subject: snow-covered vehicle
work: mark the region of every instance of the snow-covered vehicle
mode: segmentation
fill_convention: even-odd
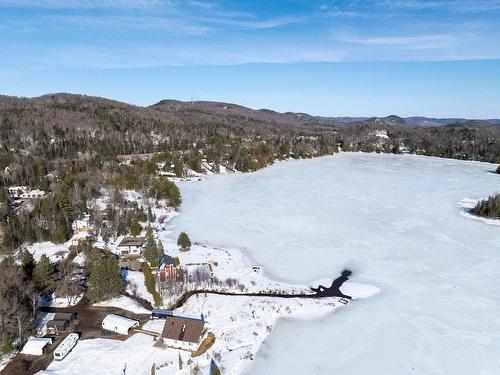
[[[79,335],[76,333],[70,333],[61,343],[55,350],[53,355],[55,360],[62,360],[72,349],[77,343],[79,339]]]

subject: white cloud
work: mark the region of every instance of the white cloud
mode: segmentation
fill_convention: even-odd
[[[455,36],[450,34],[436,34],[407,36],[390,36],[368,37],[362,37],[352,34],[350,35],[338,35],[337,38],[340,42],[355,44],[379,46],[393,46],[406,49],[432,49],[449,47],[456,44],[457,40]]]
[[[500,10],[500,0],[387,0],[379,3],[380,6],[385,6],[394,8],[422,10],[426,9],[445,10],[456,12],[461,12],[472,13],[494,11]]]
[[[209,18],[205,19],[207,22],[226,26],[241,29],[268,29],[280,27],[285,26],[291,24],[303,22],[306,20],[306,17],[298,16],[284,16],[280,17],[266,19],[242,19],[220,18]]]
[[[30,8],[70,9],[102,9],[106,8],[127,9],[141,9],[167,5],[171,4],[171,2],[167,0],[2,0],[0,6],[4,6]]]

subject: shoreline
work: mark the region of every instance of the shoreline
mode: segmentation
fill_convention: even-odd
[[[489,218],[476,215],[471,212],[475,205],[484,198],[475,199],[463,198],[458,204],[461,208],[460,215],[469,219],[477,220],[489,225],[500,226],[500,219]]]

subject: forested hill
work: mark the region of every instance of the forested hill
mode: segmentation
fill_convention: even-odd
[[[280,113],[265,109],[255,110],[234,104],[213,102],[183,102],[171,100],[164,100],[149,107],[140,107],[102,98],[68,94],[53,94],[30,99],[0,96],[0,141],[2,147],[0,165],[4,169],[16,153],[22,156],[42,157],[46,159],[65,158],[96,158],[100,160],[112,159],[118,155],[141,153],[182,151],[185,159],[190,151],[200,152],[209,158],[224,159],[233,166],[244,171],[249,169],[249,160],[258,160],[261,167],[268,165],[276,157],[290,156],[303,157],[334,152],[337,144],[341,144],[344,150],[398,152],[398,147],[403,144],[409,148],[409,152],[437,156],[486,161],[498,162],[500,127],[487,121],[471,121],[460,119],[448,125],[424,127],[415,125],[415,118],[405,119],[394,115],[382,118],[333,118],[317,117],[302,113]]]
[[[167,199],[174,207],[180,203],[179,191],[165,176],[185,177],[186,173],[224,170],[253,171],[270,165],[277,160],[313,157],[335,153],[340,146],[344,151],[410,153],[500,163],[500,126],[482,122],[469,121],[443,126],[428,127],[412,126],[400,117],[357,119],[345,122],[298,113],[280,113],[267,110],[255,110],[229,103],[203,102],[189,103],[165,100],[149,107],[141,107],[101,98],[67,94],[53,94],[30,99],[0,96],[0,185],[0,234],[4,251],[12,251],[24,243],[45,240],[59,242],[67,240],[72,235],[71,222],[88,211],[87,201],[99,197],[103,189],[112,193],[116,202],[123,202],[119,192],[124,189],[140,190],[145,196]],[[44,196],[29,205],[19,206],[7,193],[7,187],[22,186],[43,190]],[[122,213],[110,212],[106,213],[116,218],[112,228],[113,233],[122,233],[133,221],[142,218],[144,213],[123,207]]]

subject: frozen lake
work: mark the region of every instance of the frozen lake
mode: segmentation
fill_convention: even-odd
[[[344,153],[320,159],[285,162],[255,173],[212,177],[207,181],[180,185],[183,196],[182,214],[174,220],[173,237],[181,230],[188,232],[192,240],[216,246],[245,248],[274,278],[307,285],[315,279],[337,277],[342,268],[353,269],[353,280],[375,285],[382,290],[376,297],[354,302],[349,308],[319,320],[304,321],[292,320],[281,321],[263,346],[251,370],[251,374],[500,374],[500,227],[464,217],[458,203],[465,198],[479,199],[500,190],[500,176],[492,173],[494,165],[424,157]]]

